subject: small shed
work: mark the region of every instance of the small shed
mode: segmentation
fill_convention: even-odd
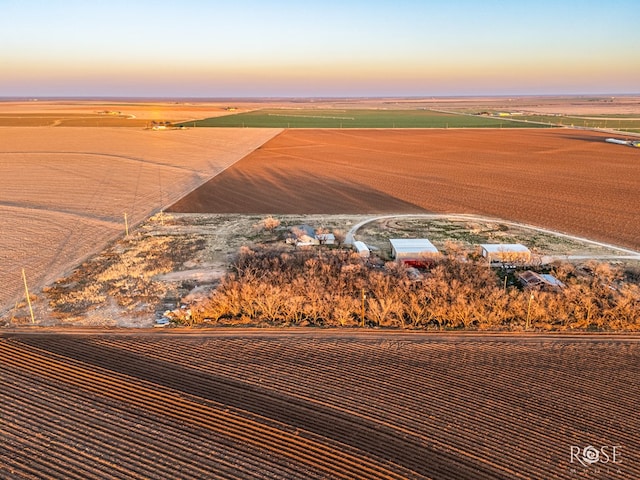
[[[290,228],[287,240],[287,243],[292,243],[298,246],[304,246],[319,245],[320,241],[316,238],[315,229],[307,224],[302,224]]]
[[[396,261],[411,264],[431,261],[440,254],[436,247],[427,239],[390,239],[392,256]]]
[[[317,235],[316,233],[316,238],[321,245],[332,245],[336,244],[335,235],[331,233],[318,233]]]
[[[531,252],[528,248],[521,244],[481,244],[480,247],[482,256],[490,263],[496,262],[505,263],[527,263],[531,261]]]
[[[357,253],[362,257],[366,258],[370,256],[370,250],[366,244],[364,242],[360,241],[354,241],[353,243],[353,247],[356,252]]]
[[[335,245],[336,241],[334,233],[317,233],[316,229],[310,225],[306,224],[302,224],[291,227],[285,242],[299,246]],[[324,230],[317,230],[320,232],[327,232]]]
[[[525,287],[538,289],[552,291],[560,290],[565,287],[564,283],[559,280],[551,274],[542,274],[528,270],[518,274],[518,278]]]

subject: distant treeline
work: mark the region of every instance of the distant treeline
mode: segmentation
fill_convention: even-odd
[[[344,249],[300,249],[293,251],[285,248],[260,246],[252,248],[242,247],[230,272],[206,301],[192,307],[191,323],[285,325],[339,326],[372,326],[429,329],[446,329],[557,330],[640,331],[640,288],[637,281],[622,281],[623,272],[603,263],[592,263],[580,270],[568,263],[558,264],[552,272],[566,287],[557,291],[526,290],[515,285],[505,286],[483,259],[471,258],[460,259],[459,252],[454,251],[440,260],[429,270],[419,275],[396,263],[375,264]]]

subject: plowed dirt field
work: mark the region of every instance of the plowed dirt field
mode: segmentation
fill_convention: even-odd
[[[638,214],[640,202],[640,149],[604,143],[606,135],[580,130],[530,129],[446,130],[287,130],[171,207],[176,212],[300,214],[305,213],[474,213],[532,224],[633,248],[640,248],[640,225]]]
[[[550,337],[447,335],[285,330],[253,332],[244,331],[138,334],[113,332],[84,334],[0,333],[0,479],[202,479],[206,478],[369,479],[566,479],[581,478],[640,479],[639,401],[640,345],[638,337]],[[570,455],[573,448],[617,446],[617,460],[583,465]]]
[[[126,212],[129,226],[139,222],[203,183],[266,141],[280,131],[265,129],[197,129],[156,132],[149,130],[122,128],[96,128],[0,127],[0,313],[23,292],[21,269],[25,269],[31,287],[40,286],[55,279],[116,236],[124,233]]]

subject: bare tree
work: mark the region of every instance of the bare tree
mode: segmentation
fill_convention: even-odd
[[[404,327],[407,321],[411,326],[458,328],[524,328],[527,320],[535,329],[615,329],[640,330],[640,286],[633,283],[623,283],[621,271],[607,265],[591,264],[582,272],[569,265],[558,264],[553,272],[567,287],[551,292],[536,291],[532,300],[530,291],[511,286],[505,289],[495,273],[485,263],[469,257],[462,260],[457,252],[442,258],[417,280],[411,280],[405,268],[395,263],[374,266],[357,255],[341,250],[315,250],[257,246],[241,249],[232,267],[232,272],[224,278],[208,300],[192,308],[194,321],[210,320],[231,322],[264,321],[283,323],[345,326],[358,324],[361,317],[361,295],[363,287],[367,289],[367,318],[382,326]]]
[[[344,230],[338,229],[334,229],[332,233],[333,233],[335,239],[336,245],[341,246],[344,242],[346,238],[346,234]]]

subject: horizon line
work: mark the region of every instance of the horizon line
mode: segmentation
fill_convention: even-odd
[[[426,95],[226,95],[222,96],[184,95],[0,95],[0,100],[25,100],[29,101],[52,100],[83,100],[124,99],[130,98],[141,99],[165,99],[204,100],[247,99],[253,100],[258,99],[308,99],[313,100],[322,99],[383,99],[388,98],[397,99],[412,99],[453,98],[500,98],[523,97],[551,98],[566,97],[627,97],[640,96],[640,91],[636,92],[613,92],[563,93],[502,93],[490,94],[484,93]]]
[[[640,96],[640,92],[627,92],[625,93],[562,93],[552,94],[548,93],[540,94],[533,93],[515,94],[469,94],[447,95],[334,95],[326,96],[322,95],[314,96],[246,96],[242,95],[236,96],[195,96],[163,95],[149,96],[127,95],[82,95],[72,96],[66,95],[36,96],[22,95],[0,96],[0,101],[32,101],[79,100],[182,100],[200,101],[241,100],[344,100],[355,99],[359,100],[376,99],[428,100],[432,99],[471,98],[515,98],[523,97],[532,98],[564,98],[568,97],[575,98],[606,97],[611,98]]]

